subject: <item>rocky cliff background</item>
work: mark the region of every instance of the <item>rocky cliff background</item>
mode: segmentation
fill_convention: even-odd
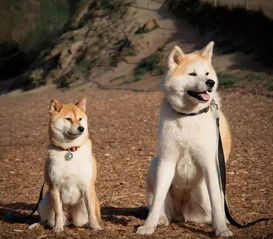
[[[83,84],[89,83],[101,88],[116,88],[142,90],[159,89],[158,78],[165,72],[166,58],[171,48],[176,44],[189,51],[203,47],[208,41],[212,40],[216,42],[215,61],[215,66],[219,74],[221,85],[228,86],[246,79],[251,81],[262,80],[268,89],[273,89],[272,71],[273,59],[273,21],[265,16],[261,11],[246,10],[240,7],[229,8],[225,6],[215,7],[209,3],[195,0],[146,1],[141,0],[44,0],[1,0],[0,5],[0,92],[5,93],[15,89],[28,90],[42,86],[52,84],[59,88],[76,87]]]

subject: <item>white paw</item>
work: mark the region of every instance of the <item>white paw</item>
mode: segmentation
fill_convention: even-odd
[[[35,223],[31,224],[28,228],[29,230],[33,230],[34,229],[40,225],[40,223]]]
[[[55,233],[59,233],[63,231],[63,226],[56,225],[53,229],[53,230]]]
[[[231,231],[226,228],[227,229],[221,230],[216,230],[216,236],[225,237],[229,237],[233,235],[233,233]]]
[[[153,234],[153,233],[155,229],[155,227],[141,226],[139,228],[138,226],[137,232],[138,234],[145,235],[149,235]]]
[[[103,228],[99,225],[98,224],[96,225],[89,224],[89,226],[92,230],[97,231],[103,230]]]
[[[168,216],[160,216],[159,220],[158,225],[163,226],[168,226],[170,223],[168,218],[166,217]]]

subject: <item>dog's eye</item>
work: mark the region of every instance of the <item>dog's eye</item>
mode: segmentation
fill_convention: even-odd
[[[207,71],[205,75],[209,75],[209,71],[208,73]]]
[[[81,119],[83,118],[79,118],[79,121],[83,120]]]
[[[190,73],[188,75],[192,76],[196,76],[198,75],[194,72]]]
[[[64,118],[69,121],[72,121],[72,118],[68,117]]]

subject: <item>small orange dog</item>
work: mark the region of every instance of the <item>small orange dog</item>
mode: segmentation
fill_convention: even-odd
[[[49,156],[45,165],[45,178],[46,182],[49,187],[49,191],[39,204],[38,211],[41,218],[40,224],[45,224],[53,228],[54,232],[61,232],[66,225],[72,224],[79,227],[87,225],[94,230],[101,230],[99,223],[101,217],[99,203],[95,189],[96,173],[96,161],[92,153],[92,144],[89,138],[87,118],[85,113],[86,109],[86,97],[73,104],[62,104],[53,98],[50,103],[50,114],[49,135],[50,143],[48,149]]]

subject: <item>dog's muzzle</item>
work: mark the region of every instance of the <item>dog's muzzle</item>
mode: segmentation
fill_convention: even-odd
[[[190,96],[200,101],[205,102],[209,101],[210,97],[210,94],[207,92],[211,92],[209,90],[207,91],[199,92],[189,91],[187,92],[189,96]]]
[[[214,87],[215,83],[215,81],[214,81],[210,79],[205,82],[206,84],[210,89]]]

